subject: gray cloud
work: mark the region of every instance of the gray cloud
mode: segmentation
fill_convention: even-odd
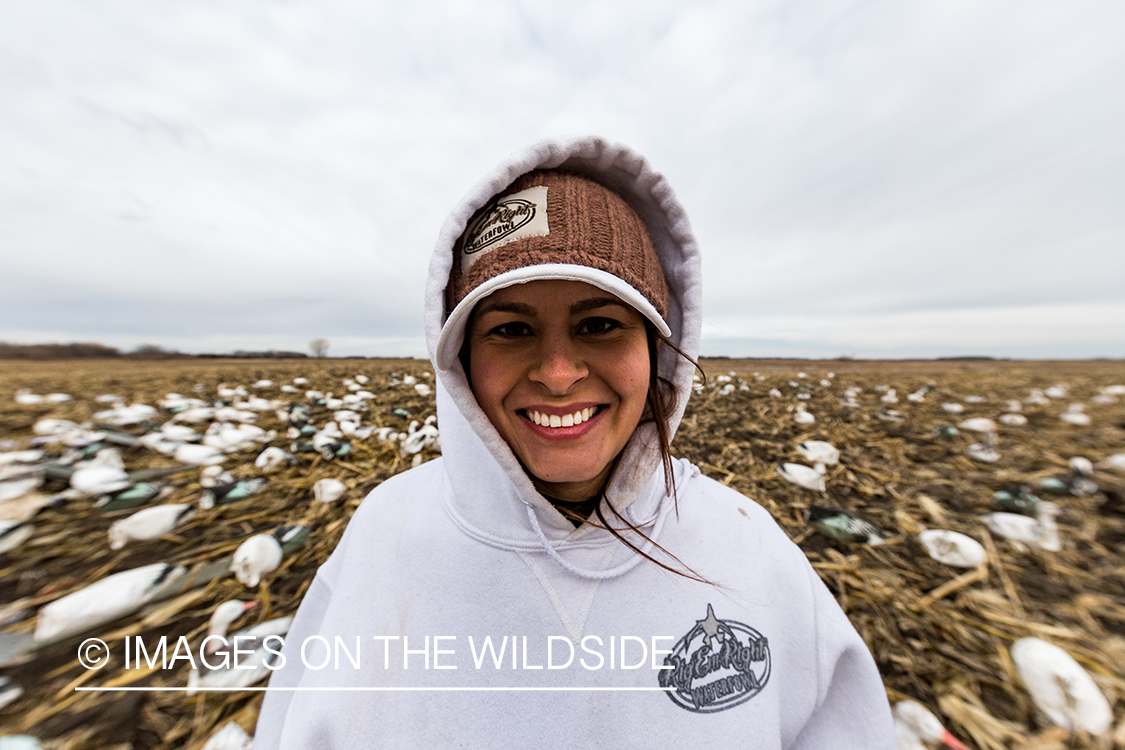
[[[705,253],[706,352],[899,356],[1019,352],[1019,356],[1125,356],[1125,327],[1104,324],[1122,301],[1125,175],[1125,10],[1113,3],[919,4],[827,2],[377,4],[297,1],[230,6],[201,0],[170,5],[58,2],[15,5],[0,28],[0,241],[7,292],[0,302],[0,339],[99,339],[119,346],[149,341],[196,351],[232,348],[304,348],[309,337],[326,336],[337,354],[421,354],[421,297],[429,251],[445,213],[469,186],[505,154],[543,136],[593,131],[632,144],[668,175],[690,213]]]

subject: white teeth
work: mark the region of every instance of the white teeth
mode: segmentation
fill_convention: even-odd
[[[554,428],[575,426],[589,420],[596,411],[596,407],[590,407],[577,411],[573,414],[561,415],[549,415],[540,413],[536,411],[528,411],[527,414],[529,420],[536,424],[541,426]]]

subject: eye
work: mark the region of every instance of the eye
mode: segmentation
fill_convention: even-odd
[[[523,322],[513,321],[502,324],[491,329],[487,334],[507,338],[516,338],[530,335],[532,332],[530,326]]]
[[[596,335],[605,334],[621,328],[621,323],[611,318],[601,317],[596,317],[583,320],[578,327],[578,333],[581,335]]]

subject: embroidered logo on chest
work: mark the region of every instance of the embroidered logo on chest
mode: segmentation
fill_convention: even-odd
[[[673,688],[667,692],[673,702],[687,710],[699,713],[712,713],[736,706],[752,698],[764,688],[770,676],[771,660],[767,638],[754,629],[741,623],[717,619],[709,603],[706,617],[698,621],[676,645],[671,654],[665,657],[664,666],[671,668],[660,671],[659,683],[662,688]]]

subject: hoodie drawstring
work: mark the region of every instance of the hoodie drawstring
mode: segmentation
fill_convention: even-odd
[[[530,523],[536,535],[547,554],[566,570],[575,575],[588,580],[604,580],[621,576],[632,569],[643,560],[653,547],[667,517],[668,511],[674,504],[670,501],[670,496],[666,495],[662,500],[655,516],[655,522],[651,534],[641,549],[642,554],[634,553],[632,558],[613,568],[607,570],[593,571],[583,570],[566,561],[552,546],[542,530],[534,509],[529,503],[526,507]]]

